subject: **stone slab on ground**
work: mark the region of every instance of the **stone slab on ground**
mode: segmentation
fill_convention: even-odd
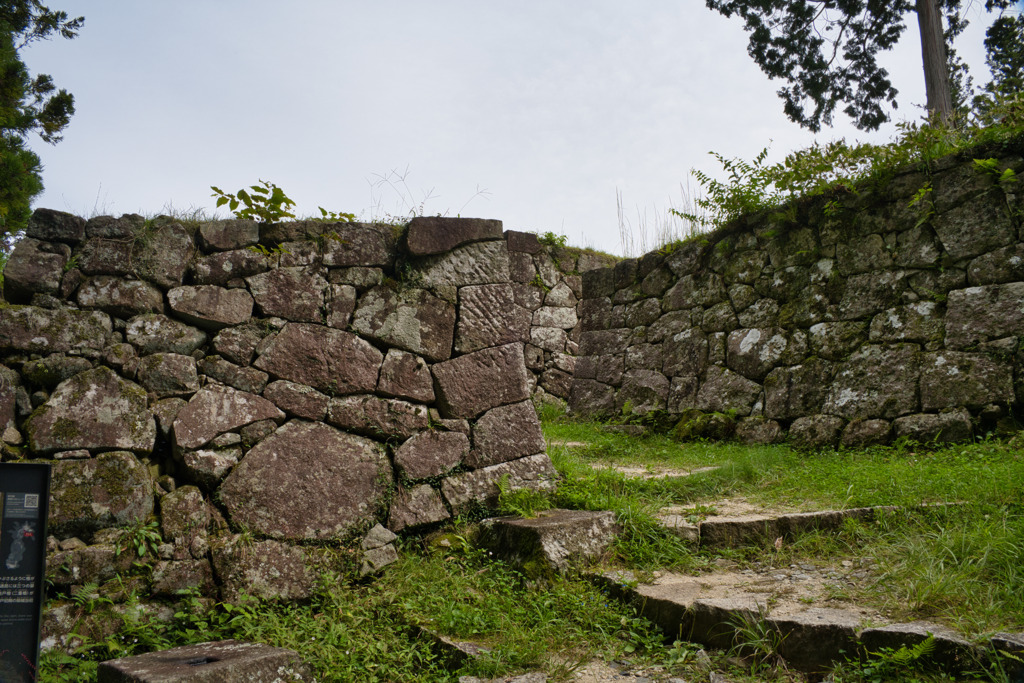
[[[298,654],[291,650],[256,643],[228,640],[187,646],[104,662],[98,666],[98,683],[282,683],[314,680],[310,667],[299,659]]]
[[[479,543],[501,557],[531,573],[549,569],[564,571],[575,565],[598,559],[608,548],[619,531],[613,511],[585,511],[556,509],[542,512],[535,518],[501,517],[482,520]],[[531,566],[537,563],[547,566]]]
[[[631,572],[610,572],[590,577],[608,588],[617,598],[641,605],[641,612],[670,637],[718,648],[732,647],[738,628],[745,622],[762,619],[766,626],[778,632],[782,640],[780,651],[788,666],[804,671],[821,671],[844,656],[840,652],[853,652],[857,644],[857,632],[867,624],[885,622],[878,613],[829,598],[827,587],[832,580],[821,572],[787,571],[769,567],[759,572],[748,570],[742,572],[728,571],[692,576],[669,573],[656,574],[655,581],[634,585]]]

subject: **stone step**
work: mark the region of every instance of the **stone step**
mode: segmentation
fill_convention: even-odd
[[[892,511],[898,509],[891,506],[882,506],[808,512],[766,513],[708,517],[696,523],[689,521],[691,516],[675,509],[663,510],[658,516],[661,525],[683,539],[704,548],[732,548],[744,546],[771,546],[779,538],[790,540],[802,534],[814,531],[837,529],[842,526],[846,519],[869,521],[882,511]]]
[[[809,673],[823,673],[834,663],[858,652],[878,652],[884,648],[910,647],[933,635],[935,646],[929,657],[934,664],[951,673],[980,669],[992,648],[1013,654],[1024,650],[1024,634],[1000,634],[992,638],[988,648],[975,645],[945,626],[926,622],[890,624],[878,613],[855,605],[837,602],[832,606],[817,606],[833,602],[820,600],[809,583],[807,588],[773,585],[769,582],[753,580],[749,574],[723,572],[695,577],[669,573],[660,574],[652,582],[638,583],[631,572],[614,571],[587,575],[591,580],[607,589],[612,596],[636,606],[641,614],[656,624],[669,638],[692,642],[719,649],[730,649],[754,638],[768,643],[789,667]],[[1004,666],[1016,666],[1016,660],[1004,659]]]

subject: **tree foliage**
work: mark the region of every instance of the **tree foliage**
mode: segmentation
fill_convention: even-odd
[[[69,39],[74,38],[84,23],[84,17],[69,19],[67,12],[51,10],[36,0],[0,0],[0,236],[12,233],[25,226],[30,212],[30,202],[43,188],[40,175],[41,164],[37,155],[26,147],[26,137],[33,132],[52,145],[58,142],[74,111],[74,97],[64,89],[57,89],[51,77],[45,74],[32,76],[20,56],[20,50],[35,41],[47,39],[54,35]]]
[[[842,111],[861,129],[874,130],[889,119],[889,109],[895,109],[897,92],[886,69],[877,62],[879,54],[893,48],[907,27],[908,15],[916,12],[913,0],[706,0],[707,6],[727,17],[735,15],[743,19],[749,36],[748,53],[771,79],[784,79],[788,84],[779,90],[786,115],[795,122],[814,131],[831,124],[837,106],[844,104]],[[961,13],[962,0],[936,0],[945,17],[944,37],[948,47],[968,23]],[[1014,0],[986,0],[986,10],[1007,9]],[[947,49],[948,59],[954,66],[959,63],[955,54]]]

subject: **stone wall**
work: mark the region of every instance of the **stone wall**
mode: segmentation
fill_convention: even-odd
[[[599,416],[640,414],[672,426],[680,437],[736,437],[749,442],[776,442],[787,438],[800,445],[865,445],[904,436],[923,441],[965,439],[992,429],[1013,428],[1024,398],[1024,194],[1017,181],[1002,184],[967,158],[943,158],[929,172],[907,171],[881,183],[798,202],[738,222],[714,233],[583,275],[582,334],[569,407],[578,414]],[[1020,147],[998,150],[1001,167],[1024,171]]]
[[[531,326],[529,339],[524,348],[526,366],[531,372],[531,390],[536,401],[564,403],[569,398],[581,330],[582,273],[614,265],[618,258],[584,249],[542,243],[534,233],[506,231],[506,238],[510,254],[510,271],[516,303],[531,312]]]
[[[58,593],[92,582],[103,583],[141,559],[125,549],[133,540],[163,540],[143,556],[132,586],[160,598],[194,587],[208,595],[231,598],[241,593],[287,598],[305,596],[322,569],[371,572],[395,557],[391,532],[416,531],[496,501],[499,480],[506,477],[512,486],[550,487],[554,476],[531,397],[536,379],[528,372],[524,347],[537,371],[572,350],[566,330],[576,327],[574,294],[566,283],[580,279],[550,266],[551,258],[524,234],[504,234],[499,220],[415,218],[405,230],[367,224],[303,221],[268,225],[234,219],[187,226],[170,219],[144,220],[138,216],[83,218],[38,209],[4,269],[6,303],[0,306],[0,414],[4,460],[32,459],[53,462],[49,578]],[[521,282],[528,261],[539,266],[543,287]],[[563,347],[526,345],[535,338],[559,337]],[[51,634],[71,631],[50,622]]]

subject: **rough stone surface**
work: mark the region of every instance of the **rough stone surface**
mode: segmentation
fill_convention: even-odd
[[[373,518],[376,506],[381,504],[391,479],[390,466],[381,445],[362,437],[344,433],[324,424],[291,421],[251,449],[220,487],[219,493],[231,520],[272,538],[295,540],[321,540],[342,538],[356,525]]]
[[[460,287],[470,285],[493,284],[510,282],[508,250],[505,241],[491,241],[471,244],[459,247],[443,255],[426,257],[424,267],[420,275],[423,286],[434,288],[440,286],[453,286]]]
[[[54,464],[52,477],[49,531],[58,538],[89,537],[100,529],[141,523],[154,509],[152,483],[147,469],[130,453],[122,451],[111,451],[87,460],[64,460]]]
[[[450,357],[455,326],[455,306],[423,289],[404,289],[397,292],[384,285],[371,290],[361,298],[353,316],[352,327],[358,333],[367,337],[423,356],[432,361],[441,361]]]
[[[192,267],[194,283],[198,285],[224,285],[236,278],[244,278],[265,272],[273,266],[273,260],[260,252],[248,249],[238,249],[213,254],[197,259]]]
[[[414,435],[394,451],[394,462],[399,473],[406,478],[412,480],[432,478],[445,474],[461,464],[470,450],[470,440],[465,434],[454,432],[445,432],[433,430],[427,430]],[[530,452],[535,453],[543,449],[536,449]]]
[[[798,448],[811,449],[820,449],[834,447],[838,444],[845,422],[842,418],[828,415],[809,415],[795,419],[790,428],[789,435],[790,443]]]
[[[256,367],[275,377],[308,385],[326,394],[340,394],[370,392],[376,387],[379,372],[383,359],[383,354],[364,340],[351,333],[318,325],[299,323],[289,323],[271,341],[254,363]]]
[[[186,406],[179,411],[173,426],[175,442],[181,448],[193,449],[203,446],[222,433],[232,431],[251,423],[267,419],[283,421],[285,414],[265,398],[219,385],[209,385],[195,394]]]
[[[509,343],[527,341],[530,337],[530,312],[516,304],[512,287],[508,284],[465,286],[459,289],[459,317],[455,331],[455,351],[460,354]]]
[[[531,402],[526,401],[494,408],[482,414],[473,427],[473,447],[465,461],[466,466],[476,469],[492,465],[545,451],[545,443],[539,420]]]
[[[471,242],[500,239],[503,235],[501,221],[471,218],[427,217],[414,217],[408,226],[407,241],[410,252],[415,255],[428,255],[442,253]]]
[[[55,294],[59,292],[61,279],[70,256],[70,251],[66,245],[56,245],[27,237],[18,241],[10,255],[4,269],[4,288],[6,298],[10,301],[29,301],[33,293]]]
[[[522,344],[509,344],[468,354],[434,365],[432,369],[439,408],[445,417],[464,418],[474,418],[485,411],[495,407],[525,400],[529,396]]]
[[[126,318],[145,313],[161,313],[164,307],[163,296],[160,290],[147,282],[135,280],[126,280],[109,276],[97,276],[89,278],[77,291],[77,301],[81,307],[99,309],[117,317]]]
[[[279,268],[269,272],[249,277],[246,281],[260,313],[265,317],[279,317],[290,321],[320,323],[323,319],[323,312],[327,282],[315,270],[308,268]]]
[[[211,221],[201,224],[198,233],[200,243],[204,248],[214,251],[224,251],[241,249],[257,244],[259,240],[259,226],[254,220],[240,219]]]
[[[959,409],[938,414],[918,414],[901,417],[893,421],[892,426],[894,437],[898,439],[904,437],[920,443],[952,443],[970,440],[973,435],[973,427],[970,413],[963,409]]]
[[[78,374],[60,384],[50,397],[25,423],[31,450],[39,455],[73,449],[152,451],[156,436],[155,420],[148,408],[146,391],[137,385],[121,378],[108,368],[101,367]]]
[[[429,367],[423,359],[410,353],[393,348],[388,350],[381,367],[376,393],[423,403],[432,403],[435,397],[432,378]]]
[[[28,306],[24,307],[0,307],[0,348],[37,353],[62,353],[75,349],[89,349],[100,350],[105,346],[112,329],[111,319],[100,311],[91,312],[63,309],[51,310]]]
[[[272,402],[279,408],[292,416],[315,421],[323,421],[327,413],[330,397],[303,384],[281,380],[269,384],[263,391],[263,397]]]
[[[200,389],[196,361],[191,356],[169,353],[159,353],[146,356],[140,360],[137,372],[137,380],[144,388],[162,398],[177,396],[189,396]]]
[[[469,510],[478,505],[492,506],[497,502],[500,491],[499,483],[506,475],[508,484],[512,489],[521,488],[528,488],[536,490],[549,490],[554,488],[557,477],[557,473],[546,454],[538,454],[516,460],[448,477],[442,483],[442,493],[449,506],[457,513]]]
[[[127,342],[133,345],[142,356],[157,353],[170,353],[189,355],[203,345],[208,337],[200,330],[160,314],[144,314],[131,318],[128,322],[125,332]]]
[[[186,322],[208,331],[216,331],[228,326],[244,323],[251,317],[253,306],[253,299],[247,291],[240,289],[226,289],[211,285],[175,287],[167,293],[168,303],[176,315]]]
[[[221,592],[224,600],[237,603],[243,594],[264,599],[299,600],[308,598],[314,586],[314,575],[307,565],[306,554],[302,548],[272,540],[249,543],[242,540],[240,536],[233,536],[211,546],[211,553],[214,569],[223,582]]]
[[[394,260],[393,237],[388,226],[380,226],[357,223],[339,223],[331,225],[324,224],[325,234],[323,261],[324,265],[333,267],[344,266],[391,266]]]
[[[333,399],[328,405],[327,422],[343,429],[383,440],[392,439],[405,439],[429,426],[428,409],[424,406],[396,399],[381,398],[373,395],[354,395]]]
[[[391,530],[397,532],[443,521],[451,518],[438,491],[425,483],[408,489],[403,489],[398,492],[391,504],[389,513],[388,526]]]
[[[598,560],[611,544],[620,530],[615,521],[615,513],[608,511],[548,510],[531,519],[502,517],[485,520],[481,525],[480,545],[496,553],[500,557],[530,574],[540,574],[546,571],[565,571],[572,567]]]

